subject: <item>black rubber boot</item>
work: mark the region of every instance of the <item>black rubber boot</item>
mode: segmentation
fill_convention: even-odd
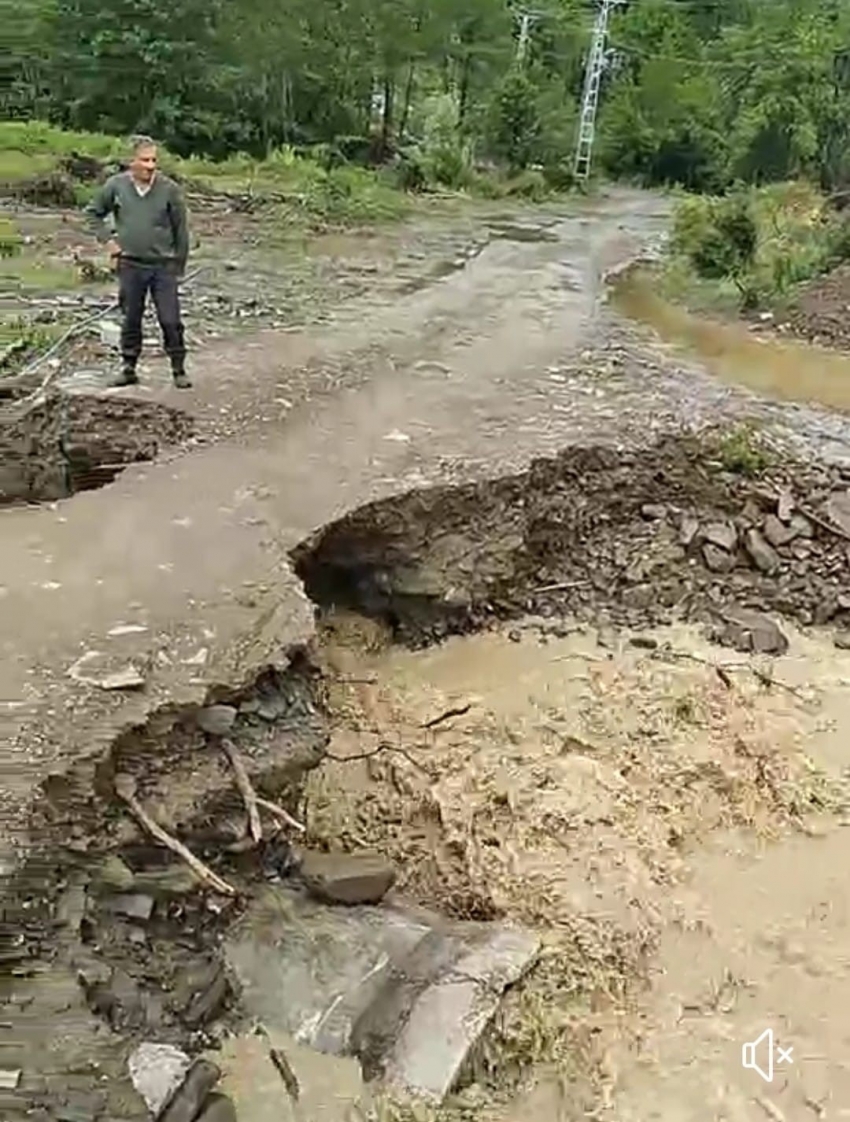
[[[134,367],[129,365],[125,365],[120,373],[111,381],[110,385],[115,388],[136,385],[139,381],[138,376]]]
[[[190,380],[186,374],[185,370],[181,368],[173,369],[173,382],[175,387],[179,389],[187,389],[191,388],[192,384]]]

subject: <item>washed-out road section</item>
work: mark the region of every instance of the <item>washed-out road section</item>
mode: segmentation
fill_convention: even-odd
[[[0,512],[0,720],[4,753],[2,814],[7,865],[26,842],[25,821],[34,794],[47,788],[61,801],[63,776],[83,761],[100,759],[121,732],[142,724],[156,711],[197,705],[253,679],[265,666],[281,666],[313,633],[313,608],[293,571],[289,551],[314,530],[370,501],[434,483],[458,483],[520,471],[532,460],[577,444],[642,445],[664,431],[723,415],[744,415],[756,407],[749,396],[696,375],[642,375],[638,367],[612,391],[592,375],[590,357],[615,324],[600,302],[604,274],[665,228],[669,208],[654,196],[618,191],[592,201],[532,217],[511,236],[494,237],[466,266],[407,296],[350,302],[323,331],[270,332],[194,355],[195,391],[181,395],[164,382],[111,396],[160,401],[192,413],[199,440],[191,448],[127,470],[110,486],[39,507],[11,507]],[[798,443],[844,455],[848,431],[842,422],[793,406],[761,407]],[[143,687],[108,690],[90,680],[131,668]]]

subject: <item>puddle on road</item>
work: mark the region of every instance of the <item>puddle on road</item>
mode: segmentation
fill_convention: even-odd
[[[644,274],[623,279],[612,291],[612,305],[629,319],[651,326],[662,340],[696,356],[716,375],[726,382],[742,385],[764,396],[785,401],[815,403],[837,411],[850,412],[850,356],[798,342],[782,340],[775,335],[756,335],[742,324],[724,323],[708,319],[671,304],[652,290],[652,278]]]

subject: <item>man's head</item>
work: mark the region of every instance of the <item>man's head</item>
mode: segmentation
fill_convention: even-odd
[[[129,169],[134,179],[143,183],[151,182],[156,172],[157,164],[157,144],[150,136],[139,135],[134,137],[131,142],[131,157],[129,165]]]

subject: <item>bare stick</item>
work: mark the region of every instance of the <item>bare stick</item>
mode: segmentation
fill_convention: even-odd
[[[753,675],[760,684],[766,688],[777,687],[785,690],[803,702],[808,700],[801,690],[794,686],[773,677],[767,673],[747,662],[741,662],[718,664],[693,654],[667,648],[658,653],[659,658],[665,656],[688,660],[714,670],[725,686],[730,689],[733,684],[728,671],[739,670],[746,671]]]
[[[533,594],[543,594],[571,590],[587,584],[587,579],[564,582],[558,582],[536,587],[531,590]]]
[[[285,810],[275,803],[260,797],[256,797],[256,805],[261,808],[267,811],[282,822],[301,832],[306,832],[306,826],[298,821]]]
[[[221,878],[198,858],[184,845],[165,830],[148,815],[135,796],[136,784],[131,776],[120,774],[115,776],[114,788],[119,798],[125,803],[136,818],[154,839],[177,855],[186,863],[202,882],[224,895],[237,896],[236,889]]]
[[[271,801],[258,796],[256,799],[257,806],[267,811],[280,822],[301,832],[306,832],[306,826],[292,816],[283,808]]]
[[[834,535],[847,541],[850,541],[850,534],[833,523],[821,517],[811,510],[804,507],[797,507],[804,516],[824,530]]]
[[[421,727],[425,729],[431,729],[454,717],[462,716],[468,713],[472,707],[470,702],[459,706],[450,708],[439,715],[422,723]]]
[[[236,783],[244,802],[248,816],[249,832],[255,843],[262,841],[262,827],[257,806],[257,797],[241,758],[234,744],[226,738],[222,738],[220,744],[228,759],[234,772]]]

